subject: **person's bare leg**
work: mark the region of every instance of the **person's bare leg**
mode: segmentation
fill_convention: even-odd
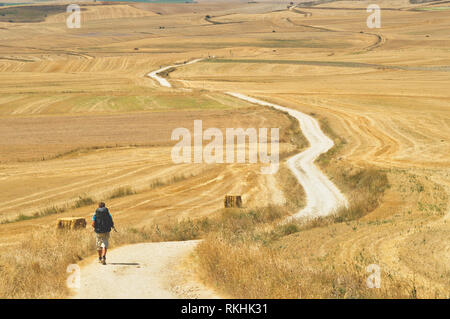
[[[102,253],[102,255],[100,256],[105,257],[107,252],[107,248],[103,248]]]
[[[102,250],[97,250],[99,258],[102,257]]]

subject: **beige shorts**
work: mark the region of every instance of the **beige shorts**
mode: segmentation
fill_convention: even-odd
[[[96,242],[97,250],[101,250],[103,248],[108,248],[110,233],[96,233]]]

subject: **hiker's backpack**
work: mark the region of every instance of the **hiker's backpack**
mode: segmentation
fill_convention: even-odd
[[[103,208],[99,208],[96,210],[94,228],[96,233],[108,233],[110,232],[113,225],[112,219],[107,208],[105,207]]]

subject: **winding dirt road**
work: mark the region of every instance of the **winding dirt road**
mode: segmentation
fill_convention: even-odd
[[[217,294],[198,283],[192,274],[187,273],[186,267],[180,267],[194,249],[198,241],[147,243],[126,246],[111,250],[108,254],[108,265],[104,266],[99,264],[95,258],[81,269],[81,287],[75,291],[74,298],[218,298]],[[320,154],[327,152],[334,145],[333,141],[322,132],[318,123],[314,118],[296,110],[253,98],[240,93],[227,92],[227,94],[248,102],[277,109],[286,112],[298,120],[303,133],[311,146],[306,150],[290,158],[287,162],[288,166],[303,187],[307,197],[307,205],[290,218],[313,218],[330,214],[340,207],[347,205],[346,199],[337,188],[317,167],[314,162]],[[192,64],[201,61],[201,58],[182,64],[171,65],[149,73],[149,77],[157,81],[160,85],[168,88],[172,87],[169,81],[158,75],[162,72],[175,67]]]
[[[318,123],[314,118],[296,110],[263,101],[238,93],[227,93],[230,95],[252,103],[274,108],[287,113],[298,120],[303,133],[310,145],[308,149],[290,158],[287,162],[288,166],[303,187],[306,193],[307,205],[297,213],[292,216],[292,218],[301,218],[306,217],[311,218],[329,215],[339,208],[347,205],[347,200],[332,182],[320,171],[314,163],[318,156],[326,152],[333,147],[334,142],[323,133]]]
[[[147,76],[157,81],[161,86],[170,88],[171,86],[170,82],[166,79],[158,75],[160,74],[160,73],[170,69],[185,65],[196,63],[202,60],[203,59],[196,59],[185,63],[177,64],[172,65],[164,67],[158,70],[148,73]]]

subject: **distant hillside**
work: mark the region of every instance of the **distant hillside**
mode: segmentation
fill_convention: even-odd
[[[0,8],[0,22],[22,23],[33,22],[39,22],[44,21],[46,17],[59,13],[65,12],[68,5],[30,5],[26,6],[14,7]]]

